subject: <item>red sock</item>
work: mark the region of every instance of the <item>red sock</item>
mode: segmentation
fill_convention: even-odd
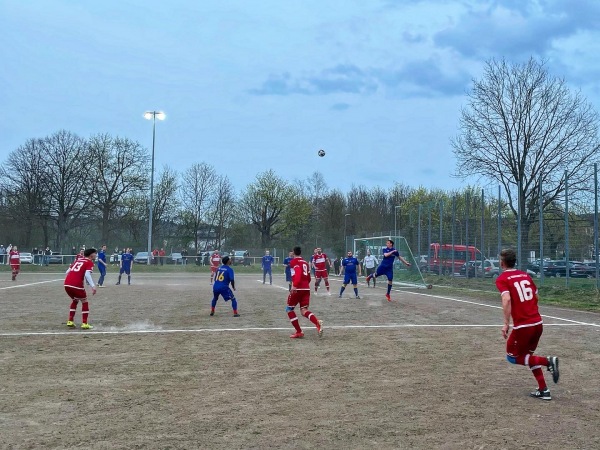
[[[89,306],[87,301],[83,302],[82,303],[82,322],[83,324],[87,324],[88,322]]]
[[[329,293],[330,287],[329,282],[327,277],[325,280],[325,283],[326,289]]]
[[[69,313],[69,321],[73,321],[75,315],[78,302],[77,300],[72,300]]]
[[[311,312],[307,310],[303,313],[304,317],[305,317],[308,319],[316,326],[318,325],[318,320],[316,316]]]
[[[539,390],[542,391],[546,389],[547,387],[542,369],[538,366],[533,366],[537,368],[532,369],[532,372],[538,383]]]
[[[529,358],[529,366],[531,367],[538,366],[542,366],[547,367],[548,365],[548,358],[539,356],[533,355],[532,354]]]
[[[294,311],[289,311],[288,314],[290,321],[298,333],[302,332],[302,331],[299,324],[298,319]]]

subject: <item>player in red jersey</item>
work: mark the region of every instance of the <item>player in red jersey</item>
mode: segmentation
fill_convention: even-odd
[[[210,269],[211,273],[210,278],[210,284],[213,285],[214,278],[215,274],[220,266],[221,264],[221,257],[218,251],[216,250],[215,250],[210,257]]]
[[[324,279],[326,288],[328,295],[331,295],[329,282],[328,277],[327,265],[331,266],[331,262],[327,255],[323,253],[321,248],[317,248],[316,252],[313,256],[312,265],[314,269],[315,275],[315,284],[314,288],[316,294],[320,285],[321,280]]]
[[[12,281],[15,281],[18,274],[19,274],[20,270],[20,254],[18,250],[17,246],[12,246],[12,247],[9,253],[9,263],[11,267],[12,275]]]
[[[500,264],[503,271],[496,280],[496,285],[501,294],[504,322],[502,329],[502,335],[507,341],[506,350],[509,363],[528,366],[531,370],[538,383],[538,389],[530,393],[530,396],[545,400],[551,400],[551,395],[544,378],[542,367],[546,367],[551,372],[554,383],[559,381],[559,362],[556,356],[544,357],[533,355],[543,331],[543,322],[538,309],[538,290],[531,277],[525,272],[515,269],[516,259],[516,252],[511,249],[503,249],[500,255]],[[511,316],[513,324],[513,330],[509,333]]]
[[[290,262],[290,267],[292,278],[292,287],[288,297],[286,311],[290,320],[296,331],[290,337],[294,339],[303,338],[304,334],[299,324],[298,319],[294,311],[295,306],[299,304],[301,314],[309,320],[316,326],[319,338],[323,335],[323,321],[319,320],[312,312],[308,310],[310,298],[310,286],[311,278],[309,264],[301,257],[301,247],[293,247],[294,258]]]
[[[82,304],[82,329],[89,329],[94,328],[88,324],[89,306],[87,300],[87,294],[84,284],[85,280],[91,287],[92,291],[92,295],[96,295],[96,288],[91,274],[94,267],[94,261],[97,251],[93,248],[85,249],[83,258],[78,258],[72,263],[67,271],[64,283],[64,287],[67,294],[72,300],[69,313],[69,318],[67,322],[67,327],[75,327],[74,318],[79,300]]]

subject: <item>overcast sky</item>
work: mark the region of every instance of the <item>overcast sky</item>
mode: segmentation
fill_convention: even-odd
[[[353,184],[388,188],[397,182],[414,187],[456,189],[464,182],[452,177],[456,165],[449,142],[456,134],[459,114],[473,77],[480,77],[485,60],[494,57],[522,63],[532,56],[546,59],[551,73],[565,78],[573,89],[580,89],[595,108],[599,109],[600,0],[515,0],[493,1],[457,0],[174,0],[164,1],[144,0],[0,0],[0,161],[29,138],[45,136],[63,128],[85,137],[102,132],[134,139],[151,148],[153,127],[141,117],[145,110],[158,109],[167,113],[167,120],[157,124],[156,164],[182,171],[195,162],[211,162],[220,174],[228,174],[239,190],[269,167],[286,179],[305,178],[318,169],[331,186],[346,190]],[[316,155],[321,147],[327,152],[323,159]]]

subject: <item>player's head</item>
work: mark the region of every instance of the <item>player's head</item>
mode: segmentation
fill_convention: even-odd
[[[219,254],[218,250],[214,250],[213,253],[213,255],[219,255]]]
[[[107,248],[106,244],[105,244],[104,245],[103,244],[101,248],[103,249],[101,250],[106,250]]]
[[[289,255],[287,256],[292,257],[294,256],[294,252],[293,251],[289,251]]]
[[[394,245],[394,241],[390,239],[386,241],[386,245],[388,248],[392,248]]]
[[[13,251],[17,251],[18,249],[19,248],[15,245],[16,246],[12,246]]]
[[[224,256],[222,259],[222,264],[225,265],[231,265],[231,258],[228,256]]]
[[[370,248],[369,250],[368,248],[366,253],[368,257],[369,255],[370,257],[371,253]]]
[[[321,254],[322,253],[322,249],[321,248],[317,248],[317,250],[316,248],[317,254]]]
[[[293,248],[293,254],[296,256],[301,256],[301,247],[299,246],[297,246]]]
[[[265,253],[265,255],[270,255],[270,251],[268,250],[266,250]]]
[[[316,254],[318,250],[318,248],[315,248],[313,253]]]
[[[98,251],[94,248],[89,248],[83,251],[83,255],[87,258],[94,259],[95,256],[97,252]]]
[[[517,256],[515,250],[508,248],[502,250],[500,254],[500,264],[503,269],[510,269],[514,268],[516,264]]]
[[[350,249],[347,253],[347,257],[349,258],[353,256],[353,253]]]

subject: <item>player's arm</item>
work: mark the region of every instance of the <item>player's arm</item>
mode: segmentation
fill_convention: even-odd
[[[511,309],[511,299],[509,291],[504,291],[501,295],[503,313],[504,319],[504,323],[502,329],[502,334],[504,339],[507,339],[508,335],[508,331],[510,327]]]
[[[411,265],[411,263],[409,262],[403,257],[398,254],[398,259],[404,264],[408,267],[412,266]]]
[[[96,288],[91,274],[91,270],[86,270],[85,274],[85,278],[89,286],[91,286],[93,296],[94,295],[96,294]]]

